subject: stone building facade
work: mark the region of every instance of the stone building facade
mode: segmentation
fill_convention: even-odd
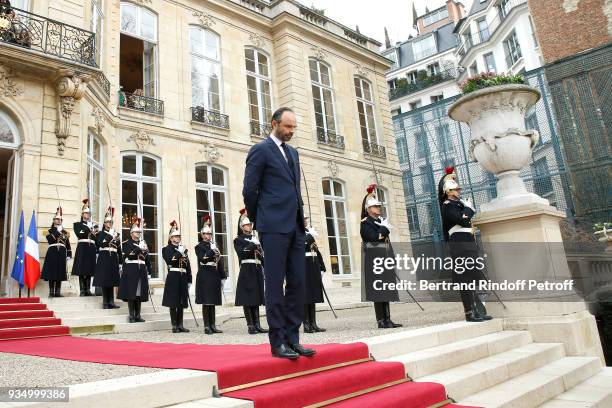
[[[300,153],[305,181],[302,192],[330,272],[325,279],[330,287],[358,286],[360,272],[360,209],[366,186],[378,178],[393,228],[392,240],[409,240],[401,177],[395,146],[385,76],[391,62],[377,53],[380,44],[294,1],[224,0],[189,1],[147,0],[26,1],[12,2],[17,8],[0,35],[0,165],[7,190],[3,215],[2,290],[15,292],[15,285],[9,277],[15,251],[15,240],[20,210],[24,210],[27,222],[32,209],[37,212],[41,259],[47,250],[44,236],[59,201],[64,209],[64,225],[70,230],[80,214],[81,200],[89,195],[95,220],[100,221],[109,203],[116,207],[115,228],[121,224],[125,240],[131,214],[145,215],[145,236],[154,255],[154,280],[162,286],[166,270],[158,255],[166,241],[170,221],[181,218],[184,243],[195,246],[202,215],[212,214],[215,239],[225,254],[229,275],[226,290],[232,292],[238,270],[232,244],[242,203],[241,193],[245,158],[250,146],[268,136],[270,112],[282,105],[295,109],[299,129],[291,143]]]

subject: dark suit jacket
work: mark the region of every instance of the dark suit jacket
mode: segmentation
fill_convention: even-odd
[[[288,150],[293,160],[294,165],[292,169],[271,137],[269,137],[263,141],[252,146],[247,156],[243,190],[243,198],[249,218],[254,224],[254,228],[263,233],[288,233],[293,230],[297,221],[303,231],[303,201],[301,197],[299,156],[297,150],[287,144]]]

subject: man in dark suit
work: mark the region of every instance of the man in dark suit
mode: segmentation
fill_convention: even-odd
[[[304,245],[303,201],[301,197],[299,156],[297,150],[286,144],[292,137],[296,128],[296,115],[291,109],[284,107],[274,112],[271,122],[272,126],[272,134],[263,141],[253,146],[247,155],[243,191],[244,203],[250,218],[259,234],[266,261],[264,270],[266,311],[272,355],[279,358],[297,359],[300,355],[309,356],[316,354],[314,350],[305,348],[299,344],[299,330],[303,317],[304,281],[305,258]]]

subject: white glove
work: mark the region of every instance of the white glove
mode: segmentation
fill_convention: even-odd
[[[321,270],[320,273],[321,271],[321,277],[323,278],[325,271]]]
[[[381,221],[378,223],[375,224],[385,227],[390,230],[393,228],[390,223],[389,224],[388,218],[385,218],[381,217]]]
[[[190,283],[188,283],[188,290],[189,290],[192,284]]]
[[[182,243],[180,244],[179,245],[177,249],[181,254],[184,254],[185,248]]]
[[[313,238],[317,238],[318,234],[318,233],[313,226],[309,226],[307,229],[307,233],[311,235]]]
[[[221,287],[223,288],[225,285],[226,279],[222,279],[221,282]]]
[[[66,260],[68,263],[72,258],[71,257],[67,257]]]
[[[108,232],[111,236],[115,237],[115,231],[112,227]]]
[[[211,242],[211,249],[213,250],[217,250],[217,245],[213,242]]]
[[[89,221],[85,224],[89,227],[88,228],[92,229],[93,227],[93,222],[91,221]]]
[[[256,245],[261,245],[259,240],[257,236],[255,235],[253,235],[251,239],[249,239],[247,240]]]
[[[147,246],[145,241],[140,241],[138,245],[141,250],[146,250]]]
[[[469,198],[467,198],[464,200],[462,199],[461,201],[464,205],[472,209],[473,210],[475,210],[474,206],[472,202]]]
[[[57,226],[58,233],[59,231],[60,233],[63,229],[63,226],[61,225]]]

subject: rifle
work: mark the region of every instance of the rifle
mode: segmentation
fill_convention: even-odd
[[[304,171],[301,169],[302,176],[306,192],[309,215],[309,219],[311,219],[312,221],[311,207],[309,195],[308,184],[307,184]],[[325,288],[322,280],[321,279],[321,284],[323,293],[330,308],[335,318],[337,319],[338,317],[332,305]]]
[[[198,320],[195,315],[190,297],[189,290],[188,291],[188,302],[197,327],[199,327]],[[178,197],[177,198],[177,203],[179,222],[179,228],[183,229],[182,228],[182,224],[180,207],[180,203]],[[181,237],[181,244],[182,242],[182,235]],[[186,262],[189,262],[188,258]]]
[[[137,212],[140,212],[142,220],[142,224],[141,228],[142,230],[141,235],[139,240],[139,244],[143,242],[144,242],[146,246],[146,242],[144,239],[144,226],[146,225],[144,217],[144,207],[140,199],[140,197],[137,193]],[[149,285],[146,286],[148,286],[149,298],[154,311],[154,313],[156,313],[156,309],[153,300],[153,295],[151,289]]]

